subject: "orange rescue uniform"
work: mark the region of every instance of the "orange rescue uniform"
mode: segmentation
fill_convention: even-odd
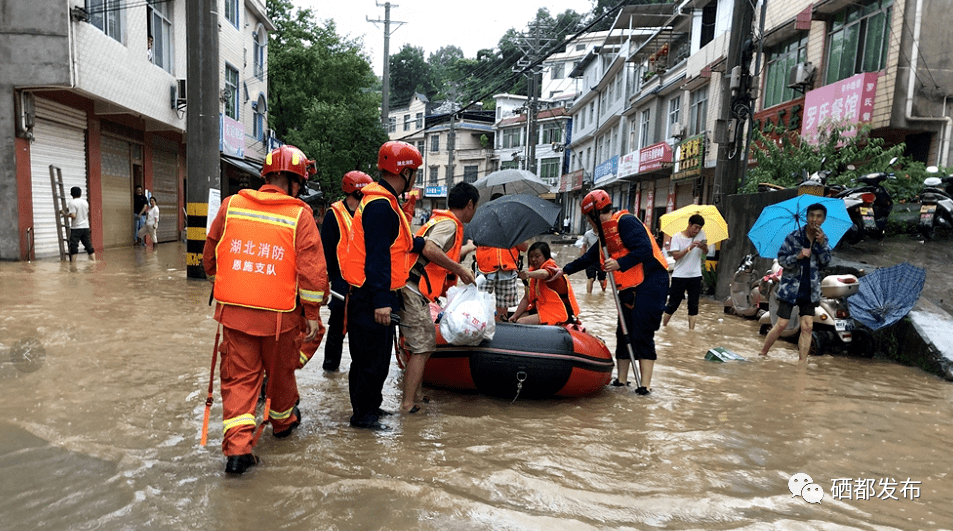
[[[540,324],[551,325],[563,324],[570,320],[569,309],[573,316],[578,316],[579,310],[571,285],[566,277],[555,280],[542,280],[530,277],[528,296],[531,307],[536,309],[540,320]],[[559,268],[555,261],[550,257],[539,269],[555,271]]]
[[[253,433],[256,425],[254,416],[265,370],[269,375],[268,394],[271,399],[269,414],[274,431],[283,431],[297,420],[292,411],[299,397],[294,372],[298,362],[296,343],[302,316],[295,298],[300,298],[306,320],[318,320],[328,283],[321,241],[310,208],[300,200],[289,197],[280,187],[265,185],[259,191],[245,190],[224,199],[207,235],[203,256],[203,266],[208,277],[215,282],[214,292],[218,301],[214,317],[223,327],[220,369],[224,424],[223,453],[227,456],[251,453]]]
[[[519,249],[515,247],[508,249],[504,249],[479,246],[476,251],[477,268],[484,273],[491,273],[498,270],[509,271],[515,271],[517,268],[517,258],[520,253]]]
[[[624,216],[633,216],[628,211],[623,210],[615,213],[610,221],[603,223],[603,228],[610,257],[616,260],[629,253],[622,243],[618,228],[619,220]],[[642,283],[644,279],[644,273],[643,264],[639,263],[625,271],[615,271],[613,275],[618,289],[622,290],[635,287]],[[668,265],[667,260],[645,225],[639,222],[648,234],[655,260],[667,271]],[[600,263],[604,271],[605,260],[603,247],[599,249]]]
[[[450,272],[446,269],[429,261],[424,268],[424,275],[420,275],[418,286],[419,292],[433,303],[451,286],[448,282],[448,276]],[[415,236],[425,237],[435,224],[447,220],[452,220],[456,226],[456,232],[454,242],[451,248],[445,252],[453,262],[459,262],[460,258],[464,231],[463,223],[449,210],[434,210],[431,219],[418,230]],[[412,273],[411,278],[417,276]]]

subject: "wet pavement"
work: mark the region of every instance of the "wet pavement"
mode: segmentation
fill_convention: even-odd
[[[320,371],[323,350],[299,375],[304,421],[297,433],[279,442],[267,431],[256,449],[264,464],[240,477],[225,477],[221,454],[221,410],[217,386],[208,446],[198,446],[215,327],[207,282],[185,280],[184,246],[167,243],[155,253],[138,249],[106,250],[100,263],[0,263],[0,512],[2,529],[420,529],[424,530],[679,529],[951,529],[953,487],[945,467],[953,421],[948,412],[953,387],[936,376],[888,361],[825,356],[798,363],[795,345],[780,341],[767,359],[754,356],[762,343],[755,322],[723,314],[721,304],[703,300],[696,331],[688,331],[684,305],[657,337],[659,357],[651,396],[641,398],[627,389],[607,388],[589,398],[515,401],[428,389],[433,401],[416,415],[394,417],[392,431],[380,434],[349,428],[347,374]],[[609,292],[586,295],[584,273],[572,278],[587,329],[613,343],[615,309]],[[792,495],[788,482],[795,473],[806,473],[824,490],[819,504]],[[384,389],[384,407],[395,411],[400,399],[400,373],[394,363]],[[721,345],[748,358],[748,362],[717,363],[703,360],[706,349]],[[571,246],[555,246],[556,261],[562,265],[577,254]]]

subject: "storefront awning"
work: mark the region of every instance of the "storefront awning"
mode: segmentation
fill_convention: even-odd
[[[222,154],[220,159],[224,162],[243,172],[256,177],[261,175],[261,166],[256,164],[252,161]]]

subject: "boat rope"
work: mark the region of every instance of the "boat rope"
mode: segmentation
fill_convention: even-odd
[[[517,378],[517,386],[516,395],[511,403],[515,403],[518,398],[520,393],[523,386],[523,382],[526,380],[527,376],[526,372],[521,370],[517,372],[516,376]]]

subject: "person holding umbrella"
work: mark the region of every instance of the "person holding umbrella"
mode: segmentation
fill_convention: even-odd
[[[650,395],[654,363],[657,358],[654,335],[660,326],[668,289],[667,260],[646,226],[628,211],[613,212],[610,195],[598,188],[584,197],[581,208],[589,223],[599,234],[602,245],[592,247],[582,256],[563,267],[563,274],[571,274],[583,270],[589,265],[599,263],[610,275],[619,315],[616,351],[618,376],[612,385],[627,386],[630,361],[639,360],[639,370],[634,367],[638,395]]]
[[[666,326],[687,292],[689,330],[694,330],[698,312],[702,278],[702,264],[708,253],[707,237],[703,229],[705,218],[698,214],[693,214],[688,221],[688,227],[672,237],[670,245],[670,254],[675,259],[675,263],[668,298],[668,303],[665,310],[662,325]]]
[[[820,302],[820,271],[831,262],[831,248],[826,235],[821,226],[827,217],[827,209],[823,204],[815,203],[807,207],[807,224],[788,234],[777,254],[777,260],[783,271],[777,294],[779,305],[777,312],[778,320],[769,332],[759,354],[765,356],[788,324],[794,307],[798,306],[800,325],[800,334],[798,342],[799,360],[806,360],[810,349],[812,338],[814,310]]]

